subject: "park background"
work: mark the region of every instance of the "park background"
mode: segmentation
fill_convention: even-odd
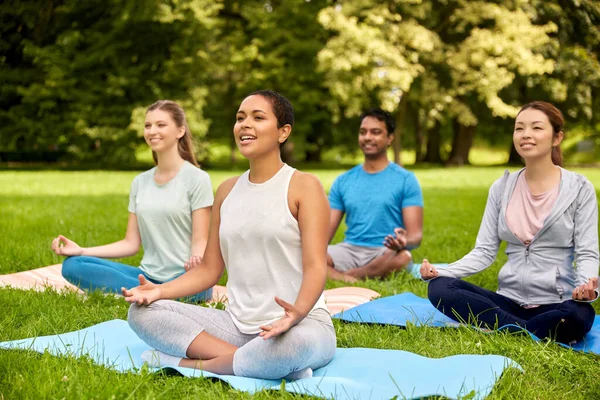
[[[432,0],[288,0],[171,0],[13,0],[0,3],[0,162],[33,161],[62,161],[60,165],[103,168],[139,168],[152,163],[141,138],[145,107],[159,99],[176,100],[185,107],[196,142],[198,158],[206,168],[229,167],[239,161],[231,133],[236,107],[249,92],[266,87],[280,92],[290,99],[296,110],[296,125],[284,155],[289,163],[348,164],[355,163],[358,116],[363,109],[379,105],[395,115],[399,126],[393,152],[395,161],[406,165],[418,162],[453,165],[519,163],[511,141],[513,121],[519,106],[535,99],[556,103],[568,119],[564,148],[568,162],[589,163],[600,160],[600,4],[592,0],[498,0],[494,1]]]
[[[389,157],[413,170],[422,185],[425,201],[424,241],[413,257],[446,263],[464,256],[474,244],[490,184],[507,169],[514,171],[523,166],[512,148],[512,130],[518,106],[533,100],[552,101],[568,118],[564,150],[568,168],[585,175],[600,190],[600,3],[592,0],[514,0],[508,1],[425,0],[349,1],[66,0],[6,1],[0,7],[0,274],[22,271],[62,261],[49,250],[50,239],[61,233],[86,246],[112,242],[123,238],[127,220],[128,193],[133,177],[153,163],[142,137],[145,108],[156,100],[169,98],[185,106],[196,143],[197,155],[212,178],[213,187],[247,167],[234,148],[232,128],[238,104],[250,91],[267,88],[280,91],[294,103],[297,122],[283,156],[293,165],[317,174],[327,191],[339,174],[362,159],[357,147],[358,116],[363,109],[379,105],[394,114],[398,122],[397,137]],[[352,325],[335,322],[339,347],[365,347],[407,350],[430,358],[462,354],[501,354],[516,360],[526,371],[507,370],[491,393],[492,399],[591,399],[600,394],[600,363],[598,357],[566,350],[550,342],[535,343],[525,336],[500,333],[487,336],[474,330]],[[143,371],[123,375],[94,365],[89,359],[62,358],[25,352],[0,351],[0,399],[45,398],[245,398],[251,396],[210,381],[185,379]],[[123,300],[94,293],[85,298],[72,294],[5,289],[0,289],[0,341],[72,331],[115,318],[126,319],[128,306]],[[426,297],[426,285],[404,272],[358,284],[387,296],[408,291]],[[493,266],[467,280],[492,290],[497,288],[497,273],[506,258],[502,248]],[[263,392],[257,398],[299,398],[288,393]],[[140,255],[121,260],[137,266]],[[343,225],[333,241],[343,239]],[[343,284],[328,281],[327,289]]]

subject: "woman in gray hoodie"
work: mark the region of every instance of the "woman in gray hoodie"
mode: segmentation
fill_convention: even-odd
[[[551,338],[561,342],[568,343],[581,339],[592,327],[596,313],[590,303],[598,298],[599,249],[598,244],[598,203],[593,185],[582,175],[563,169],[560,145],[563,138],[564,116],[555,106],[544,102],[533,102],[522,107],[516,118],[513,140],[516,150],[525,162],[526,167],[514,173],[507,172],[491,186],[484,214],[474,249],[464,257],[445,268],[437,270],[427,260],[423,261],[420,272],[423,279],[429,281],[428,296],[433,305],[450,318],[490,329],[511,325],[508,329],[517,330],[524,328],[542,338]],[[484,270],[494,262],[501,241],[507,241],[506,253],[509,259],[499,272],[497,293],[490,291],[459,279]]]

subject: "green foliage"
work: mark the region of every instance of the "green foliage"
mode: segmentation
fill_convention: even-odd
[[[522,103],[544,98],[557,103],[571,122],[588,126],[591,135],[599,135],[600,117],[592,110],[600,108],[600,4],[594,0],[441,0],[256,1],[224,0],[125,0],[55,1],[13,0],[0,3],[0,151],[68,152],[70,160],[118,167],[133,163],[136,149],[140,144],[141,120],[146,106],[164,97],[180,102],[187,111],[200,158],[208,162],[210,143],[227,146],[236,156],[231,130],[233,116],[240,101],[253,90],[268,88],[280,91],[294,103],[297,119],[288,149],[298,160],[321,161],[322,152],[333,147],[354,149],[358,113],[368,107],[379,106],[397,114],[403,147],[417,149],[417,158],[439,163],[439,154],[467,159],[473,138],[464,139],[468,127],[477,127],[475,141],[499,145],[499,135]],[[423,157],[422,149],[427,140],[428,157]]]
[[[128,130],[133,108],[147,105],[160,98],[187,99],[193,92],[197,72],[204,61],[196,54],[202,43],[198,39],[209,34],[210,16],[217,10],[210,1],[182,1],[169,6],[146,0],[112,1],[76,1],[66,0],[58,3],[48,2],[40,7],[39,2],[29,1],[16,2],[22,7],[13,7],[5,2],[0,9],[0,18],[12,22],[1,27],[13,43],[3,50],[2,59],[8,68],[3,78],[10,82],[0,116],[1,134],[14,139],[2,145],[15,146],[18,140],[21,149],[41,148],[49,150],[66,149],[79,157],[104,161],[108,164],[132,162],[136,145],[135,131]],[[10,78],[23,72],[32,72],[21,81]]]

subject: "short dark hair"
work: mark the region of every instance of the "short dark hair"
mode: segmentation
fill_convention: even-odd
[[[362,113],[360,117],[360,121],[362,122],[364,118],[368,117],[372,117],[380,121],[385,123],[387,131],[389,136],[394,133],[396,127],[396,123],[395,119],[392,114],[379,108],[372,108]]]
[[[269,102],[277,119],[277,127],[280,128],[287,124],[293,127],[294,119],[294,111],[292,105],[289,100],[279,93],[272,90],[259,90],[249,94],[248,96],[256,95],[261,96]]]

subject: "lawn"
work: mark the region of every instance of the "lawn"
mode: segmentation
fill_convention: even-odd
[[[126,226],[129,185],[137,172],[0,171],[0,274],[15,272],[61,262],[49,249],[50,241],[60,232],[84,246],[107,243],[122,238]],[[585,399],[596,398],[600,392],[600,358],[567,350],[549,342],[535,343],[524,335],[498,334],[483,334],[470,329],[407,328],[366,326],[335,322],[339,347],[368,347],[406,350],[428,357],[442,357],[457,354],[499,354],[512,358],[524,368],[524,373],[511,369],[502,376],[489,398],[496,399]],[[28,352],[0,351],[0,399],[49,398],[248,398],[249,394],[235,391],[223,384],[197,379],[189,379],[145,372],[121,374],[96,366],[88,360],[60,358]],[[449,262],[461,257],[473,247],[490,184],[502,174],[503,168],[424,169],[416,171],[425,196],[425,228],[423,245],[412,254],[417,261],[425,257],[434,262]],[[0,289],[0,341],[72,331],[115,318],[126,319],[127,305],[122,299],[94,294],[84,299],[76,295]],[[384,296],[409,291],[425,297],[426,285],[403,272],[384,280],[371,280],[358,285],[375,290]],[[492,290],[496,289],[498,269],[506,259],[501,250],[495,265],[468,280]],[[340,170],[314,171],[328,190]],[[577,170],[585,175],[600,189],[600,171],[592,169]],[[210,171],[214,187],[236,172]],[[256,398],[298,398],[296,395],[277,392],[262,392]],[[136,265],[142,257],[138,255],[122,261]],[[334,240],[339,241],[344,235],[341,227]],[[343,285],[328,281],[327,288]],[[594,306],[600,314],[600,303]]]

